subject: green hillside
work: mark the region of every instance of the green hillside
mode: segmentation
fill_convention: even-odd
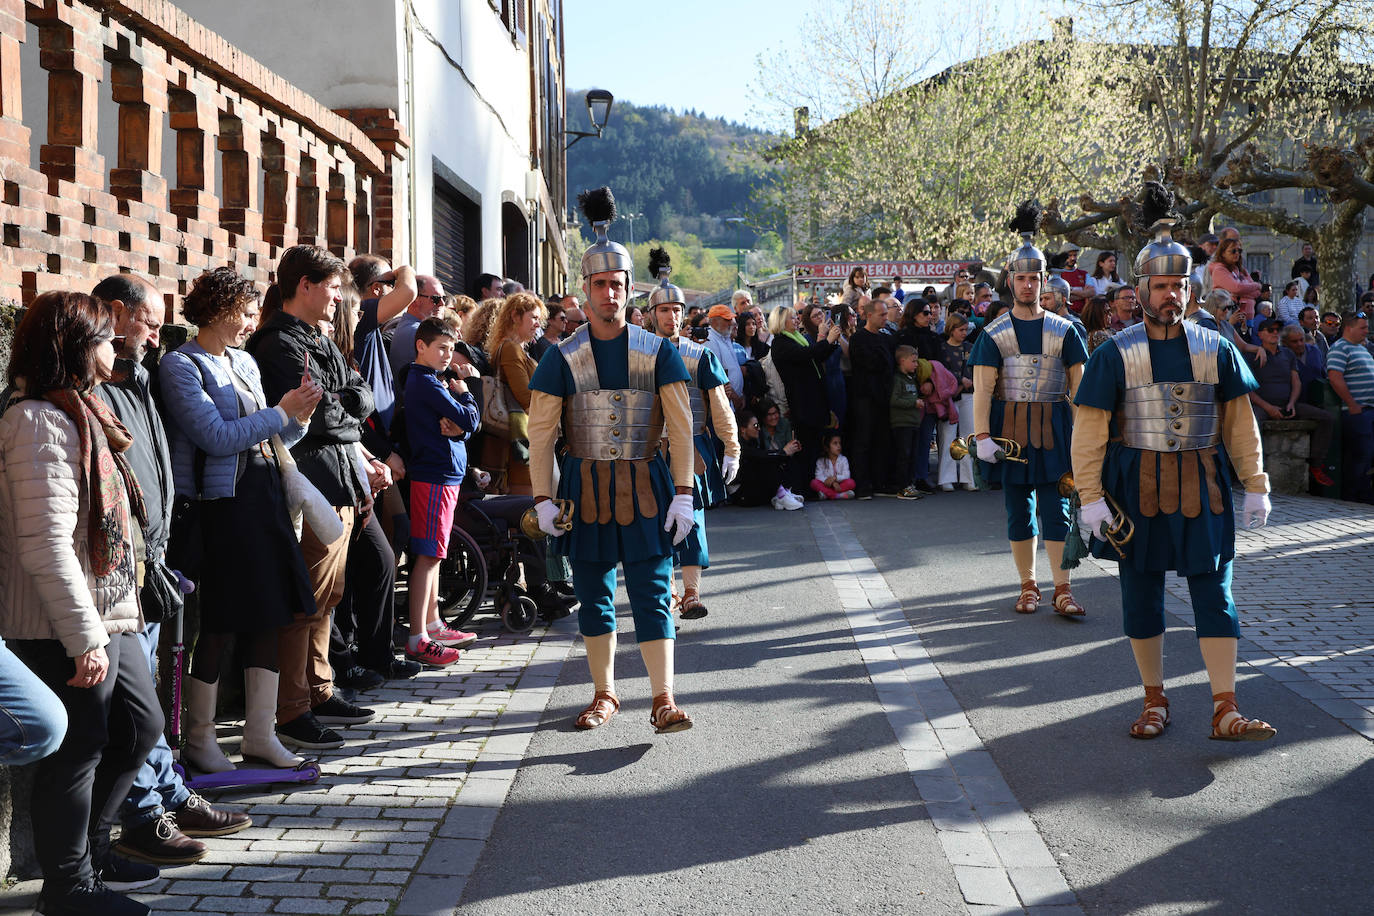
[[[575,210],[578,191],[608,184],[614,191],[620,212],[642,214],[633,224],[635,242],[653,238],[686,242],[693,235],[705,246],[729,249],[732,259],[737,238],[736,224],[723,222],[726,217],[743,215],[755,185],[771,181],[771,168],[755,151],[772,140],[766,133],[719,118],[709,118],[693,111],[680,114],[660,106],[639,106],[619,98],[614,103],[609,123],[601,139],[583,139],[568,151],[569,210]],[[568,98],[569,126],[586,130],[583,92],[572,92]],[[755,247],[760,228],[746,226],[738,235],[745,249]],[[611,233],[621,243],[629,240],[629,227],[620,219]]]

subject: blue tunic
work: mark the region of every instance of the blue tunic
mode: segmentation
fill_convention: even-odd
[[[706,506],[725,501],[727,496],[712,429],[709,424],[704,431],[694,436],[694,443],[703,465],[703,472],[694,475],[694,516],[696,524],[686,538],[674,548],[674,558],[677,565],[709,567],[709,555],[706,537],[704,510]],[[704,349],[698,362],[695,383],[709,404],[709,394],[711,390],[727,383],[727,378],[718,358],[708,349]]]
[[[1133,539],[1124,547],[1127,562],[1139,572],[1177,571],[1181,577],[1215,572],[1234,557],[1234,510],[1231,487],[1232,475],[1229,458],[1223,444],[1218,443],[1213,461],[1215,477],[1221,492],[1223,513],[1212,515],[1205,490],[1205,468],[1198,467],[1198,478],[1204,489],[1200,516],[1189,519],[1180,510],[1147,518],[1141,513],[1139,475],[1142,450],[1109,440],[1102,475],[1103,488],[1115,498],[1136,525]],[[1120,435],[1115,414],[1125,398],[1125,371],[1121,356],[1113,340],[1098,347],[1087,364],[1077,393],[1076,404],[1111,411],[1110,438],[1117,441]],[[1193,382],[1192,368],[1186,338],[1181,336],[1164,340],[1148,340],[1154,380],[1158,382]],[[1218,348],[1218,383],[1215,394],[1222,403],[1257,389],[1256,381],[1233,345],[1223,339]],[[1119,560],[1114,548],[1094,538],[1090,545],[1093,555],[1101,559]],[[1207,460],[1197,451],[1180,452],[1180,461]]]
[[[654,557],[666,557],[672,554],[672,539],[663,529],[664,517],[675,491],[670,472],[662,458],[656,455],[647,462],[658,512],[647,518],[636,508],[634,521],[624,528],[613,520],[605,524],[581,521],[581,459],[566,454],[560,463],[561,478],[558,489],[559,498],[569,499],[574,503],[573,527],[566,535],[551,539],[553,551],[574,561],[635,562]],[[628,330],[613,340],[603,341],[590,337],[592,350],[601,389],[627,389],[629,385],[628,334]],[[530,381],[530,388],[562,399],[572,396],[577,390],[572,374],[560,350],[553,346],[544,355]],[[675,347],[666,343],[658,349],[654,381],[659,388],[677,382],[691,382],[685,366]],[[610,462],[613,482],[618,474],[631,473],[628,462]],[[614,482],[611,502],[614,507]]]
[[[1052,403],[1051,424],[1054,448],[1036,448],[1027,443],[1020,443],[1026,463],[1010,462],[982,463],[981,469],[985,479],[992,483],[1031,485],[1056,483],[1063,474],[1071,470],[1072,407],[1066,399]],[[1013,317],[1012,321],[1020,353],[1024,355],[1041,354],[1044,319],[1023,320]],[[1085,363],[1088,355],[1080,326],[1071,323],[1064,337],[1061,356],[1065,368]],[[991,335],[979,334],[969,358],[969,365],[1001,368],[1003,362],[1001,353]],[[989,430],[993,436],[1000,436],[1007,402],[993,394]]]

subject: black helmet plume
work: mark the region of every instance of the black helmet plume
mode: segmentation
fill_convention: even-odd
[[[611,190],[607,185],[596,189],[583,191],[578,196],[578,206],[591,224],[606,223],[614,220],[616,216],[616,204]]]
[[[652,248],[649,254],[649,275],[655,279],[659,279],[662,273],[671,269],[671,261],[670,256],[664,247]]]
[[[1038,231],[1043,220],[1044,212],[1040,202],[1035,199],[1029,199],[1020,204],[1013,219],[1007,224],[1007,228],[1013,232],[1034,234]]]
[[[1158,220],[1169,218],[1177,219],[1178,215],[1174,210],[1175,198],[1171,191],[1161,183],[1156,181],[1146,181],[1144,185],[1144,198],[1141,205],[1141,221],[1145,227],[1152,227]]]

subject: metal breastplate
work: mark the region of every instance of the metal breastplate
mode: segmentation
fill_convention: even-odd
[[[997,346],[1002,357],[1002,364],[995,396],[1007,401],[1030,402],[1052,402],[1065,400],[1068,392],[1068,380],[1062,357],[1064,337],[1071,325],[1069,321],[1051,313],[1045,313],[1042,329],[1041,354],[1021,355],[1011,317],[1009,312],[989,325],[986,331]]]
[[[1144,323],[1127,328],[1112,338],[1123,360],[1126,389],[1119,421],[1123,444],[1132,448],[1163,452],[1172,452],[1207,448],[1220,442],[1220,414],[1216,398],[1216,386],[1219,380],[1217,355],[1220,345],[1220,334],[1185,320],[1182,325],[1188,345],[1193,378],[1192,382],[1155,382]]]
[[[624,389],[601,389],[589,334],[584,326],[558,346],[571,372],[576,390],[567,400],[564,418],[564,433],[569,452],[573,457],[592,460],[640,460],[650,458],[657,449],[660,431],[654,428],[657,401],[656,368],[660,338],[631,324],[628,328],[629,387]]]
[[[702,344],[680,337],[676,343],[691,380],[688,389],[689,398],[692,414],[692,430],[694,435],[700,435],[706,431],[709,415],[709,406],[705,399],[705,393],[700,386],[698,370],[706,348]]]

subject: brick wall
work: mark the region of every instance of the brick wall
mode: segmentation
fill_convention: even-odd
[[[319,244],[348,259],[360,251],[393,254],[393,166],[406,155],[409,141],[392,111],[371,109],[333,112],[164,0],[0,0],[0,373],[7,364],[14,305],[56,288],[89,291],[100,278],[116,271],[143,274],[165,295],[168,322],[177,322],[180,299],[195,276],[207,269],[228,264],[264,286],[283,248],[300,243]],[[0,876],[32,874],[33,862],[25,802],[29,773],[0,769]],[[46,116],[23,108],[24,93],[46,100]],[[23,57],[34,58],[31,42],[36,42],[38,67],[24,67]]]
[[[40,292],[62,288],[89,289],[98,278],[116,270],[142,273],[165,293],[170,320],[191,279],[207,268],[228,264],[265,285],[282,248],[302,242],[322,245],[347,258],[364,249],[390,256],[392,244],[392,164],[405,156],[409,141],[389,110],[331,111],[164,0],[0,0],[0,297],[29,301]],[[23,94],[46,96],[46,126],[40,137],[29,124],[43,119],[23,110]],[[37,41],[39,69],[21,65],[25,42]]]

